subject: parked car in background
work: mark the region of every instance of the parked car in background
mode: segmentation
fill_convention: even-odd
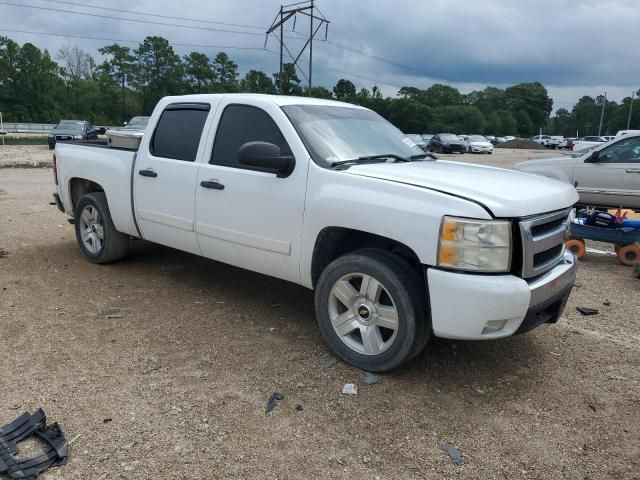
[[[640,130],[621,130],[617,132],[616,137],[616,138],[631,133],[640,133]]]
[[[424,151],[426,152],[428,147],[427,142],[425,142],[421,136],[422,135],[416,134],[407,134],[406,136],[411,140],[420,148]]]
[[[506,141],[516,140],[515,139],[516,137],[514,136],[506,136],[504,137]]]
[[[465,146],[462,140],[457,135],[449,133],[443,133],[441,134],[437,134],[433,136],[428,145],[429,151],[441,153],[465,153]]]
[[[579,197],[571,185],[509,170],[434,159],[407,140],[404,134],[376,113],[362,107],[321,99],[272,95],[222,94],[164,97],[155,108],[148,130],[137,150],[59,143],[53,164],[56,205],[74,219],[77,243],[88,261],[99,264],[121,260],[127,253],[132,236],[315,289],[315,311],[319,329],[337,356],[362,370],[388,371],[419,355],[432,336],[465,340],[492,340],[528,331],[544,323],[557,323],[574,283],[577,266],[574,256],[563,248],[571,207]],[[251,299],[252,290],[239,288],[237,294]],[[88,281],[84,269],[77,271],[78,280]],[[92,279],[104,276],[93,268]],[[440,134],[441,146],[448,134]]]
[[[422,139],[428,144],[431,139],[434,135],[432,134],[421,134]]]
[[[550,141],[548,147],[554,149],[562,148],[564,143],[564,137],[562,136],[550,136]]]
[[[575,185],[580,197],[579,204],[596,207],[625,208],[640,210],[640,133],[626,135],[611,142],[588,146],[585,148],[593,148],[591,152],[579,152],[574,155],[555,158],[529,161],[516,164],[514,168],[518,170],[541,175]]]
[[[94,129],[88,121],[76,120],[61,120],[48,135],[48,143],[49,149],[53,149],[57,141],[70,141],[74,140],[78,141],[89,140],[97,140],[99,134],[104,134],[104,128]]]
[[[578,139],[573,142],[573,151],[578,151],[583,150],[587,147],[595,145],[597,146],[607,142],[603,137],[599,136],[586,136]]]
[[[537,135],[533,137],[532,136],[532,140],[537,143],[543,146],[548,147],[551,140],[551,137],[548,135]]]
[[[123,129],[126,130],[145,130],[149,122],[150,116],[134,116],[129,122],[125,122]]]
[[[475,134],[477,135],[467,135],[463,136],[467,153],[480,153],[493,154],[493,146],[484,136]]]
[[[485,135],[485,138],[493,144],[493,140],[494,141],[496,137],[491,135]]]

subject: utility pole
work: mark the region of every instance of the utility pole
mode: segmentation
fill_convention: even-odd
[[[324,39],[327,40],[328,26],[329,22],[320,11],[315,4],[315,0],[308,0],[286,5],[282,5],[279,12],[266,32],[265,45],[265,49],[267,44],[268,36],[273,33],[280,45],[280,60],[278,80],[278,91],[281,96],[284,92],[284,50],[291,57],[293,67],[298,69],[308,82],[308,89],[309,95],[312,84],[313,46],[313,40],[322,26],[325,27]],[[292,18],[294,29],[297,14],[308,16],[310,20],[309,35],[306,41],[295,57],[285,43],[284,30],[285,23]],[[306,49],[309,45],[309,66],[307,75],[298,65],[298,61]],[[279,35],[274,34],[275,31],[279,31]],[[314,19],[318,22],[314,24]]]
[[[631,100],[630,105],[628,119],[627,126],[627,130],[629,130],[630,129],[630,125],[632,113],[633,101],[635,92],[632,92]]]
[[[607,93],[605,90],[604,97],[601,112],[600,122],[599,125],[598,136],[601,136],[602,124],[603,124],[604,112],[607,99],[606,97]]]

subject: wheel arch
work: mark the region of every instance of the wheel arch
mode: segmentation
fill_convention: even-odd
[[[322,229],[317,235],[313,250],[311,265],[311,277],[313,289],[315,288],[319,278],[326,267],[335,259],[347,253],[364,248],[375,248],[393,253],[404,259],[410,265],[424,278],[422,266],[418,256],[412,249],[405,244],[391,238],[364,231],[344,227],[330,226]]]
[[[72,211],[75,211],[76,206],[81,197],[88,193],[97,192],[105,192],[104,188],[98,183],[85,178],[74,177],[69,180],[69,198],[71,203]]]

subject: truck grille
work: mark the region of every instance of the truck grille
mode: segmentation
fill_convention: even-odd
[[[522,278],[528,278],[535,277],[551,269],[563,259],[564,253],[564,243],[569,222],[568,217],[570,209],[526,218],[519,222],[522,244]]]

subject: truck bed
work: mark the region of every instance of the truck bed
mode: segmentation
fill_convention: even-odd
[[[72,200],[70,196],[72,182],[76,179],[88,180],[97,184],[105,191],[115,227],[118,231],[135,236],[139,236],[133,213],[132,176],[137,151],[132,149],[116,148],[102,144],[75,142],[61,142],[56,144],[55,151],[59,183],[62,188],[57,189],[65,211],[70,217],[74,215]]]

